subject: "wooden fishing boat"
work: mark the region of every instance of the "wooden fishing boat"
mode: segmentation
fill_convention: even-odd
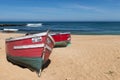
[[[29,68],[30,69],[35,70],[38,74],[40,77],[41,70],[44,63],[48,60],[54,46],[54,41],[52,37],[47,33],[49,32],[42,32],[44,33],[33,34],[20,37],[14,38],[12,38],[6,39],[6,46],[7,60],[17,65],[18,65]]]
[[[50,33],[50,34],[54,40],[55,42],[55,46],[53,47],[64,47],[68,45],[71,41],[71,36],[70,32],[59,32],[55,33]]]

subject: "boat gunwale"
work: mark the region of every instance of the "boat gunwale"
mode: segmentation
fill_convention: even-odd
[[[52,35],[61,34],[72,34],[69,32],[53,32],[55,33],[50,33],[51,37]]]
[[[14,38],[10,38],[6,39],[6,42],[14,41],[18,40],[27,39],[40,36],[44,36],[47,35],[47,32],[42,32],[44,33],[39,33],[30,35],[18,37]]]

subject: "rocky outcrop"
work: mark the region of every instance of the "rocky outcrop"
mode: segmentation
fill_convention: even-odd
[[[25,26],[27,24],[0,24],[0,27],[11,26]]]

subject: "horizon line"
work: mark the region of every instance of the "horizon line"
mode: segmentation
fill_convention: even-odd
[[[13,21],[7,20],[0,20],[0,22],[120,22],[120,20],[91,20],[93,21],[87,20],[11,20]]]

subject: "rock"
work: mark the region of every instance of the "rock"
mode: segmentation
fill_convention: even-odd
[[[0,24],[0,27],[11,26],[25,26],[27,24]]]

